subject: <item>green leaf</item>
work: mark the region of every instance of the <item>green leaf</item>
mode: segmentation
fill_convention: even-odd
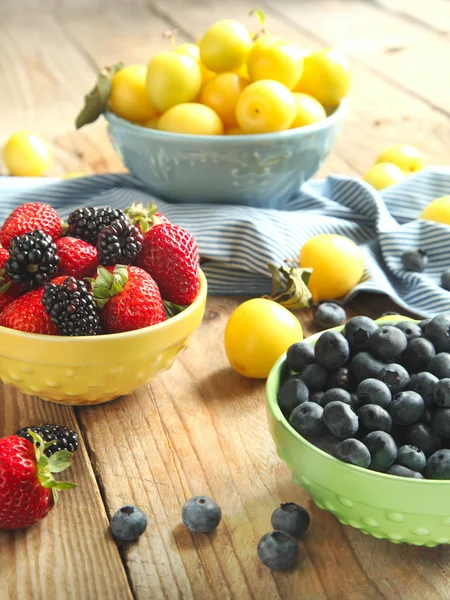
[[[56,490],[69,490],[78,487],[77,484],[70,482],[57,482]]]
[[[183,306],[175,304],[165,300],[163,300],[163,304],[165,309],[167,319],[168,319],[184,311],[187,307],[188,306]]]
[[[268,262],[268,266],[271,273],[272,279],[272,284],[271,297],[272,297],[276,294],[280,287],[281,283],[280,272],[278,268],[274,265]]]
[[[67,469],[72,463],[74,457],[73,453],[66,450],[61,450],[52,455],[49,459],[49,468],[51,473],[58,473],[63,471]]]
[[[85,95],[84,102],[84,106],[76,118],[75,125],[77,129],[95,121],[106,110],[111,91],[111,83],[113,76],[125,65],[121,62],[111,66],[107,66],[99,73],[97,81],[93,88]]]
[[[258,8],[254,8],[249,12],[249,16],[251,16],[255,15],[260,23],[260,24],[263,28],[266,22],[266,18],[265,14],[262,10]]]
[[[37,463],[37,466],[39,470],[44,470],[48,467],[49,461],[48,457],[46,455],[42,454],[39,459]]]
[[[6,293],[11,286],[12,281],[7,281],[6,283],[2,284],[3,279],[2,278],[0,274],[0,294],[2,293]]]
[[[283,266],[278,269],[273,265],[268,265],[272,275],[272,292],[270,298],[275,301],[292,310],[306,307],[310,304],[312,297],[311,293],[307,285],[312,269],[302,269],[298,267],[289,267]]]

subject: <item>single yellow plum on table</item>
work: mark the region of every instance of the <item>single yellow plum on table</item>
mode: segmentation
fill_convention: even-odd
[[[222,135],[224,131],[223,123],[217,113],[209,107],[199,103],[182,103],[174,106],[163,114],[159,119],[158,124],[158,129],[164,131],[175,133],[202,135]]]
[[[189,43],[183,43],[173,49],[174,52],[184,54],[189,56],[195,60],[199,62],[200,60],[200,50],[198,45]]]
[[[294,314],[284,307],[269,299],[257,298],[244,302],[233,311],[226,325],[224,340],[226,354],[231,365],[239,374],[249,378],[259,379],[267,378],[273,366],[280,356],[293,344],[303,339],[302,327]]]
[[[219,74],[205,84],[202,89],[199,98],[199,102],[211,108],[218,114],[226,128],[230,128],[236,126],[236,104],[241,92],[248,86],[248,81],[238,76],[236,73],[229,72]]]
[[[314,302],[337,299],[348,294],[361,279],[364,272],[364,259],[361,249],[351,240],[347,237],[335,234],[321,234],[308,239],[301,249],[299,256],[299,264],[301,268],[312,268],[312,272],[307,286],[311,292]]]
[[[307,55],[303,60],[303,72],[297,85],[295,86],[294,91],[308,94],[312,96],[317,100],[325,107],[334,107],[338,105],[342,99],[346,97],[349,91],[351,83],[351,71],[350,64],[346,55],[338,49],[328,48]]]
[[[154,56],[148,65],[146,82],[147,92],[153,106],[160,112],[164,112],[178,104],[192,102],[199,94],[202,82],[202,75],[198,61],[186,54],[169,51],[164,51]]]
[[[227,19],[215,23],[209,28],[200,41],[200,54],[201,60],[206,68],[217,73],[234,71],[242,66],[246,60],[249,51],[252,45],[251,37],[248,31],[244,25],[237,21]]]
[[[292,93],[280,82],[272,80],[260,80],[249,85],[243,90],[236,104],[236,115],[237,123],[244,133],[250,134],[276,132],[288,129],[295,118],[296,112],[296,105]]]
[[[296,128],[305,126],[324,120],[327,116],[326,112],[322,105],[314,98],[306,94],[296,92],[292,94],[296,107],[296,114],[290,128]]]
[[[450,226],[450,196],[448,195],[436,199],[431,202],[422,212],[420,218],[445,224]]]
[[[3,150],[3,159],[6,167],[10,175],[17,176],[39,177],[45,174],[52,164],[52,155],[49,147],[42,137],[31,131],[24,130],[12,134],[8,140]]]
[[[384,150],[379,156],[376,162],[379,163],[392,163],[396,165],[407,174],[414,173],[424,168],[425,163],[419,151],[414,146],[400,144],[396,144]]]
[[[396,164],[386,162],[384,163],[378,163],[371,167],[363,176],[363,180],[373,186],[377,190],[381,190],[400,182],[406,178],[405,173]]]
[[[152,104],[148,96],[146,84],[147,69],[145,65],[130,65],[119,70],[113,77],[111,83],[111,91],[109,101],[109,109],[121,118],[134,122],[144,122],[155,116],[158,112]]]
[[[291,91],[299,80],[303,70],[303,63],[304,51],[294,44],[272,36],[266,35],[256,40],[248,54],[247,63],[247,68],[251,81],[256,81],[266,79],[274,80],[278,81],[284,85]]]

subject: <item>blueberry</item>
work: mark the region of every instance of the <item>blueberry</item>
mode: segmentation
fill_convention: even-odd
[[[350,391],[354,386],[355,382],[351,372],[347,367],[340,367],[330,373],[327,379],[326,384],[326,389],[335,388],[341,388]]]
[[[380,361],[367,352],[359,352],[352,358],[351,365],[351,371],[357,382],[360,382],[368,378],[375,378],[383,367],[386,366],[384,362]]]
[[[220,522],[222,517],[222,510],[214,500],[207,496],[194,496],[185,502],[182,508],[182,521],[191,531],[201,533],[209,533],[216,529]]]
[[[340,442],[340,441],[330,434],[322,434],[311,438],[307,440],[321,450],[326,453],[332,456],[336,456],[336,450]]]
[[[377,324],[371,318],[364,316],[358,316],[349,320],[345,325],[343,333],[349,343],[350,348],[353,352],[366,349],[371,336],[378,328]]]
[[[401,354],[407,348],[407,339],[405,333],[396,327],[387,325],[381,327],[372,334],[368,346],[369,351],[377,358],[381,360],[392,360]]]
[[[426,463],[426,458],[424,452],[419,448],[415,446],[407,445],[402,445],[398,450],[398,454],[396,462],[400,465],[414,471],[421,472],[424,470]]]
[[[335,369],[344,365],[348,360],[350,352],[348,343],[343,335],[335,331],[325,331],[318,339],[315,346],[315,355],[318,363],[327,369]]]
[[[374,378],[369,378],[360,382],[357,389],[358,399],[360,405],[371,404],[375,404],[380,406],[385,409],[388,409],[392,401],[392,397],[390,389],[384,382]]]
[[[301,538],[306,532],[310,524],[310,516],[306,509],[293,502],[289,502],[280,505],[273,513],[271,519],[271,523],[274,530],[283,531],[291,535],[296,538]]]
[[[411,321],[401,321],[403,322],[395,323],[395,327],[401,330],[405,335],[408,341],[412,339],[417,338],[422,336],[422,330],[419,324],[417,324]]]
[[[372,404],[366,404],[357,411],[360,426],[365,432],[380,431],[384,431],[388,433],[391,433],[393,427],[393,423],[390,414],[385,409],[378,405]]]
[[[377,378],[385,383],[388,387],[393,395],[405,390],[408,386],[410,381],[409,375],[405,368],[398,364],[392,363],[382,367],[382,369],[377,373]]]
[[[436,404],[441,407],[450,408],[450,378],[442,378],[434,387],[434,399]]]
[[[432,405],[434,401],[434,388],[435,384],[439,381],[436,376],[428,372],[421,372],[411,375],[410,382],[408,388],[409,389],[416,392],[421,395],[423,399],[426,406]]]
[[[348,404],[339,401],[335,401],[326,405],[323,412],[323,420],[330,433],[339,439],[345,439],[353,436],[357,433],[359,425],[357,416]]]
[[[450,352],[450,311],[445,313],[442,313],[431,319],[426,328],[425,337],[433,343],[437,352]]]
[[[317,404],[321,405],[321,401],[324,394],[324,392],[322,391],[318,391],[316,392],[315,392],[310,395],[309,402],[313,402]]]
[[[411,249],[413,250],[408,250],[403,253],[401,258],[404,269],[409,271],[418,272],[423,272],[427,265],[428,259],[427,252],[421,249]]]
[[[353,392],[352,394],[351,392],[351,405],[354,410],[356,410],[360,405],[360,404],[357,393]]]
[[[295,407],[304,402],[308,401],[309,397],[309,392],[307,387],[304,382],[299,379],[297,375],[292,377],[288,378],[280,388],[277,397],[279,406],[285,416],[289,416]]]
[[[442,439],[433,431],[431,427],[422,423],[414,423],[414,424],[406,428],[403,443],[420,448],[427,457],[441,447]]]
[[[283,531],[273,531],[264,535],[260,540],[257,547],[258,556],[263,564],[272,570],[280,571],[284,571],[293,567],[297,561],[299,553],[299,549],[297,541],[292,535]]]
[[[418,393],[408,390],[406,391],[400,392],[394,396],[389,410],[393,422],[398,425],[407,426],[419,421],[423,414],[425,409],[423,398]]]
[[[381,471],[385,471],[394,464],[397,457],[397,447],[392,436],[385,432],[381,431],[374,431],[376,432],[371,432],[364,437],[362,441],[367,447],[371,455],[372,460],[369,468],[372,470]]]
[[[437,451],[428,458],[427,463],[425,470],[425,477],[428,479],[442,480],[446,480],[450,479],[450,450],[446,449],[442,449]]]
[[[129,542],[135,541],[143,534],[147,527],[148,522],[147,517],[141,509],[132,505],[126,505],[119,509],[112,518],[111,523],[111,530],[112,534],[118,541]]]
[[[433,344],[426,338],[421,337],[419,338],[415,338],[411,340],[401,358],[402,365],[411,373],[414,373],[422,371],[426,371],[429,366],[430,362],[436,354]]]
[[[423,319],[419,324],[420,327],[422,332],[422,335],[425,335],[426,330],[431,320],[431,318],[425,318],[427,319]]]
[[[448,291],[450,291],[450,269],[446,269],[442,274],[441,279],[441,284],[444,289]]]
[[[394,464],[386,471],[388,474],[397,476],[401,477],[414,478],[423,479],[423,475],[420,473],[398,464]]]
[[[327,390],[322,397],[321,401],[321,405],[324,407],[330,403],[336,401],[342,402],[351,406],[352,404],[352,400],[351,396],[349,392],[341,388],[332,388]]]
[[[334,303],[325,302],[327,303],[320,304],[316,310],[313,318],[314,322],[319,328],[326,329],[338,326],[344,323],[346,319],[346,314],[344,309],[340,306]]]
[[[300,380],[303,381],[311,392],[322,390],[325,386],[327,378],[327,372],[325,368],[316,363],[312,363],[305,366],[300,375]]]
[[[307,438],[318,434],[322,432],[324,428],[323,419],[323,408],[318,404],[311,402],[306,402],[294,408],[289,418],[289,422],[294,429],[301,435]]]
[[[380,319],[381,318],[389,316],[399,315],[401,316],[399,312],[395,311],[385,311],[380,315]]]
[[[301,372],[305,366],[314,362],[315,362],[314,348],[311,344],[303,342],[299,342],[292,345],[288,348],[286,356],[286,362],[291,370],[297,372]]]
[[[442,438],[450,438],[450,408],[438,408],[432,418],[431,428],[434,433],[438,436]]]
[[[430,361],[428,369],[430,372],[440,379],[450,377],[450,353],[446,352],[439,353]]]
[[[425,410],[423,415],[420,421],[421,422],[427,425],[431,425],[432,423],[433,414],[430,408],[425,407]]]
[[[336,457],[345,462],[364,468],[368,468],[371,461],[371,456],[367,447],[359,440],[353,438],[349,438],[340,442],[336,450]]]

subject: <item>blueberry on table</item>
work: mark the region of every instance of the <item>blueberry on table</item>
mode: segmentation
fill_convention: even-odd
[[[415,373],[425,371],[429,368],[430,363],[436,354],[433,344],[426,338],[421,337],[412,339],[409,343],[401,358],[401,361],[404,367],[411,373]]]
[[[341,440],[352,437],[357,433],[359,426],[359,422],[357,416],[348,404],[339,401],[335,401],[326,405],[323,411],[323,420],[327,428],[332,435]]]
[[[368,449],[363,442],[354,438],[349,438],[339,443],[336,450],[336,457],[342,461],[357,466],[364,468],[368,468],[371,462],[371,456]]]
[[[313,402],[305,402],[295,408],[290,415],[289,420],[290,425],[301,435],[307,438],[318,434],[322,432],[324,428],[323,419],[323,407]]]
[[[292,376],[283,383],[278,392],[277,398],[279,406],[284,415],[288,417],[296,406],[309,400],[309,392],[307,387],[304,382],[300,380],[298,376]]]
[[[299,553],[298,542],[292,535],[283,531],[275,530],[264,535],[260,540],[257,547],[258,556],[263,564],[272,570],[279,571],[283,571],[288,570],[294,566],[297,561]]]
[[[401,321],[403,322],[395,323],[395,327],[401,330],[405,335],[408,341],[412,339],[417,338],[422,336],[422,330],[419,324],[415,323],[411,321]]]
[[[425,476],[427,479],[444,480],[450,479],[450,449],[442,449],[437,451],[428,458],[425,470]]]
[[[430,361],[428,369],[430,372],[440,379],[446,378],[450,377],[450,353],[446,352],[439,353]]]
[[[114,538],[120,541],[127,542],[135,541],[143,534],[147,527],[148,522],[147,517],[141,509],[132,505],[126,505],[119,509],[114,515],[111,521],[111,531]]]
[[[420,448],[426,456],[428,456],[440,448],[442,444],[442,438],[429,426],[419,422],[412,425],[406,428],[404,439],[404,443],[410,445]]]
[[[316,363],[312,363],[305,366],[301,372],[299,377],[306,385],[311,392],[322,390],[325,386],[327,378],[327,372],[325,368]]]
[[[441,285],[445,290],[450,291],[450,269],[446,269],[442,274],[441,279]]]
[[[423,399],[426,406],[432,405],[434,401],[434,386],[439,380],[436,376],[430,373],[425,371],[411,375],[410,382],[408,388],[409,389],[416,392],[421,395]]]
[[[365,444],[369,451],[371,456],[371,462],[369,468],[372,470],[383,472],[390,468],[395,463],[397,456],[397,447],[394,440],[390,434],[382,431],[376,431],[368,434],[363,438],[362,442]]]
[[[426,328],[425,333],[425,337],[433,343],[437,352],[450,352],[450,311],[445,313],[442,313],[431,319]]]
[[[409,445],[403,445],[398,449],[398,453],[396,462],[397,464],[417,472],[421,472],[424,470],[426,463],[426,458],[424,452],[419,448],[415,446]]]
[[[394,464],[385,472],[389,474],[401,477],[411,478],[422,479],[424,478],[422,474],[404,466],[398,464]]]
[[[306,365],[310,364],[315,362],[314,348],[310,343],[300,342],[294,344],[288,348],[286,356],[286,362],[291,370],[300,373]]]
[[[346,319],[346,314],[343,308],[335,303],[326,302],[319,305],[314,314],[313,318],[315,325],[322,329],[326,329],[342,325]]]
[[[343,402],[348,405],[352,406],[352,399],[351,394],[347,391],[341,388],[331,388],[324,393],[321,400],[321,405],[324,407],[330,403],[336,401]]]
[[[368,350],[372,355],[381,360],[389,361],[394,359],[402,353],[406,349],[408,341],[405,334],[398,327],[386,325],[379,328],[372,334],[368,344]]]
[[[382,367],[378,373],[377,378],[385,383],[388,387],[393,395],[403,391],[408,387],[410,380],[410,376],[404,367],[396,363],[392,363]]]
[[[207,496],[194,496],[185,502],[182,508],[182,521],[191,531],[201,533],[209,533],[216,529],[220,522],[222,517],[222,510],[214,500]]]
[[[378,405],[365,404],[356,412],[359,419],[359,424],[363,431],[367,432],[378,431],[384,431],[391,434],[393,428],[393,424],[391,416],[385,409]]]
[[[442,438],[450,438],[450,408],[438,408],[432,418],[431,428],[434,433],[438,436]]]
[[[380,406],[385,409],[388,409],[392,400],[392,395],[388,386],[383,382],[374,378],[369,378],[360,382],[357,389],[357,393],[360,406],[368,404],[375,404]]]
[[[389,409],[393,422],[398,425],[407,426],[419,421],[423,414],[425,409],[423,398],[418,393],[408,390],[396,394],[393,399]]]
[[[283,531],[298,539],[302,537],[306,532],[310,524],[310,516],[306,509],[293,502],[281,504],[273,513],[271,519],[271,523],[274,530]]]
[[[352,352],[359,351],[366,349],[371,336],[378,328],[377,324],[371,318],[364,316],[358,316],[349,320],[345,325],[343,333],[348,341],[350,348]]]
[[[344,366],[337,369],[329,373],[328,377],[326,382],[325,389],[336,388],[341,388],[349,391],[354,388],[355,382],[351,372],[348,368]]]
[[[348,360],[350,352],[348,343],[345,337],[341,334],[335,331],[325,331],[318,339],[315,346],[315,355],[318,363],[327,369],[335,369],[344,365]]]
[[[416,272],[423,272],[426,267],[428,263],[428,259],[427,252],[421,249],[412,249],[404,252],[401,258],[404,269],[409,271]]]
[[[376,378],[378,374],[386,364],[383,362],[375,358],[368,352],[363,351],[356,354],[352,359],[350,369],[357,382],[360,382],[369,378]]]

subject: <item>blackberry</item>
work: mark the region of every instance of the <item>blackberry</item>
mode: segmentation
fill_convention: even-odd
[[[141,249],[144,238],[140,230],[135,226],[129,223],[127,219],[117,219],[99,232],[97,247],[99,255],[99,262],[103,265],[130,264],[137,256]]]
[[[84,282],[73,277],[67,277],[61,285],[47,284],[41,301],[52,321],[63,335],[72,336],[82,336],[95,335],[101,333],[100,319],[95,302],[93,293],[89,291],[87,286]]]
[[[79,445],[78,434],[67,427],[54,424],[42,424],[44,425],[24,427],[17,431],[13,435],[24,438],[33,443],[33,439],[27,430],[30,430],[40,435],[45,442],[56,441],[53,445],[46,449],[44,453],[48,457],[61,450],[66,450],[73,453],[77,451]]]
[[[42,286],[52,278],[57,272],[59,263],[59,258],[57,255],[57,248],[51,237],[39,229],[13,238],[9,249],[10,257],[5,264],[5,269],[8,276],[11,281],[17,284],[25,284],[30,288]]]
[[[127,219],[121,210],[110,207],[99,208],[89,207],[85,207],[76,210],[69,215],[68,220],[68,226],[67,235],[73,237],[79,238],[95,246],[97,245],[98,237],[101,230],[108,226],[114,221],[120,219]]]

